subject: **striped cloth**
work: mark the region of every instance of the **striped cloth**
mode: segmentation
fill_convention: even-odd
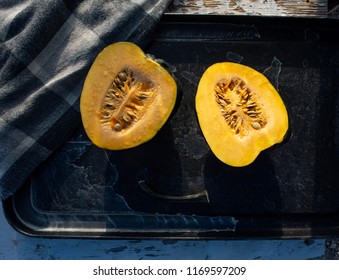
[[[1,0],[0,5],[0,194],[3,201],[21,187],[31,173],[77,129],[82,125],[79,110],[79,98],[86,73],[97,54],[107,45],[117,41],[131,41],[143,47],[147,44],[153,30],[167,6],[170,0],[68,0]]]

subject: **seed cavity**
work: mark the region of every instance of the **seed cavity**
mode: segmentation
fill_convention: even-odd
[[[220,109],[220,111],[226,122],[235,134],[240,137],[243,137],[247,135],[251,129],[260,130],[266,126],[268,121],[263,111],[263,107],[260,103],[256,93],[251,90],[241,78],[235,76],[232,78],[227,80],[223,80],[217,83],[214,90],[215,94],[215,99]]]
[[[115,132],[122,132],[130,127],[139,120],[146,113],[156,94],[156,90],[151,81],[146,79],[129,69],[125,69],[117,74],[105,95],[99,114],[100,114],[100,121],[103,126],[108,126]]]

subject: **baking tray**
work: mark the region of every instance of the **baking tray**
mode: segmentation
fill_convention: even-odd
[[[43,237],[140,238],[297,238],[338,236],[339,232],[339,111],[339,21],[326,19],[250,17],[232,16],[165,15],[146,51],[166,61],[176,77],[180,89],[177,105],[170,119],[152,140],[136,148],[123,151],[108,151],[93,146],[81,128],[67,142],[36,170],[19,191],[2,204],[7,218],[14,228],[28,235]],[[196,90],[199,79],[208,66],[219,61],[234,61],[247,65],[265,74],[278,90],[287,107],[290,120],[290,130],[284,142],[262,152],[252,165],[241,168],[234,168],[221,163],[210,150],[203,137],[197,121],[194,104]]]

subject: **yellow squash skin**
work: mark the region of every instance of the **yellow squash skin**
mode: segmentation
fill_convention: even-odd
[[[96,58],[89,71],[85,81],[80,100],[80,109],[83,126],[88,136],[93,143],[99,147],[111,150],[118,150],[132,148],[152,139],[165,123],[173,110],[176,101],[177,91],[176,83],[172,76],[160,65],[146,56],[142,50],[135,44],[128,42],[120,42],[110,45],[100,52]],[[129,84],[125,83],[123,87],[128,89],[126,94],[119,90],[114,84],[119,74],[124,73],[125,78],[129,75]],[[110,105],[111,99],[106,96],[112,96],[112,88],[113,86],[120,97]],[[116,111],[108,110],[112,107]],[[124,117],[129,122],[124,122]],[[130,116],[126,113],[129,112]]]
[[[286,108],[279,94],[264,75],[249,67],[237,63],[225,62],[221,62],[213,65],[208,68],[202,76],[198,86],[196,97],[196,110],[200,127],[208,144],[215,156],[223,162],[231,166],[240,167],[248,165],[256,159],[260,152],[282,141],[288,129],[288,116]],[[217,102],[217,93],[218,89],[217,85],[225,84],[229,81],[234,79],[243,81],[238,91],[245,92],[242,96],[246,96],[247,100],[240,98],[241,94],[236,93],[228,88],[223,94],[223,101]],[[257,105],[257,113],[252,113],[252,99]],[[252,97],[245,95],[246,91]],[[234,114],[236,121],[232,120]],[[258,119],[261,118],[260,125]],[[223,111],[220,109],[227,108]]]

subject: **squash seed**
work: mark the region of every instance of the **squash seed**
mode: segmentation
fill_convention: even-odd
[[[246,84],[243,80],[238,77],[233,77],[232,79],[224,80],[217,83],[214,90],[215,94],[215,99],[226,122],[233,132],[240,137],[245,137],[248,133],[249,129],[261,130],[267,123],[267,119],[264,114],[262,108],[262,104],[260,104],[256,94]]]
[[[120,132],[129,128],[140,119],[152,102],[156,92],[155,88],[150,81],[145,80],[130,69],[125,69],[117,74],[106,93],[100,111],[100,122],[105,126],[110,126],[114,132]]]

